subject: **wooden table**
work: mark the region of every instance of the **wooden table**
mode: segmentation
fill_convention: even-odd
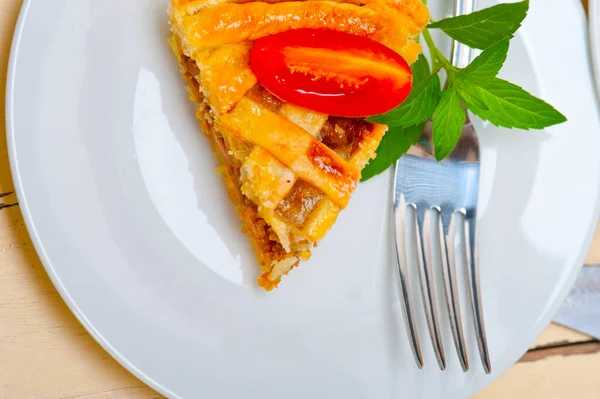
[[[130,374],[115,361],[91,338],[66,307],[48,278],[35,252],[23,222],[10,175],[4,128],[4,98],[6,67],[11,38],[21,0],[0,0],[0,399],[156,399],[162,397]],[[482,399],[526,398],[531,399],[600,399],[600,381],[597,375],[600,368],[600,343],[587,336],[551,324],[535,345],[521,360],[499,379],[475,398]],[[598,232],[586,263],[600,263],[600,231]]]

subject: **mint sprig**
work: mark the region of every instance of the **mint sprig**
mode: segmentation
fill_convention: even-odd
[[[459,138],[466,119],[466,113],[461,103],[461,100],[456,89],[452,88],[444,91],[441,96],[441,100],[437,108],[433,117],[432,127],[435,158],[439,161],[447,157],[457,144]]]
[[[472,82],[485,82],[496,77],[503,65],[507,57],[509,48],[509,39],[504,39],[486,49],[465,68],[457,72],[456,77],[460,80],[468,80]]]
[[[541,129],[567,121],[566,117],[549,104],[514,84],[496,77],[507,58],[510,40],[526,16],[529,8],[529,0],[514,3],[501,4],[463,16],[444,19],[430,24],[422,33],[430,52],[433,69],[433,73],[425,56],[421,55],[411,68],[413,75],[413,87],[410,95],[399,107],[383,115],[372,116],[368,120],[389,125],[389,130],[377,150],[377,156],[364,169],[362,175],[363,181],[384,171],[406,153],[410,147],[421,139],[426,121],[432,119],[433,144],[436,159],[441,160],[452,152],[461,135],[467,109],[482,119],[500,127],[526,129]],[[436,46],[429,32],[429,28],[440,29],[456,40],[471,47],[484,50],[466,68],[455,68]],[[442,91],[438,74],[443,68],[448,78]]]
[[[529,0],[525,0],[517,3],[501,4],[466,15],[440,20],[429,25],[429,28],[441,29],[448,35],[454,39],[472,48],[485,49],[506,38],[511,37],[518,29],[525,18],[529,7]]]
[[[440,98],[441,86],[439,77],[437,73],[433,74],[430,73],[428,61],[422,54],[411,68],[413,75],[414,84],[410,94],[400,106],[384,115],[381,115],[368,118],[369,121],[386,124],[390,127],[398,127],[405,128],[420,124],[430,119],[435,110]]]
[[[467,107],[475,114],[484,120],[489,121],[495,125],[509,128],[530,129],[542,129],[546,127],[561,123],[566,121],[566,117],[558,112],[555,108],[542,100],[533,96],[520,87],[497,77],[482,83],[475,82],[467,78],[457,82],[458,91]]]

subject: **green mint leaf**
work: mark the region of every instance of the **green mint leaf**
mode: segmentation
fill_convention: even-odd
[[[437,28],[442,30],[452,38],[473,48],[485,49],[506,38],[510,38],[517,30],[526,16],[529,6],[529,0],[525,0],[517,3],[500,4],[466,15],[440,20],[429,25],[429,28]]]
[[[403,103],[393,110],[383,115],[375,116],[368,118],[369,121],[388,125],[390,127],[400,127],[405,128],[423,123],[430,119],[439,101],[439,94],[441,90],[441,84],[438,76],[433,74],[428,77],[413,87],[409,96]]]
[[[466,112],[462,106],[460,98],[456,89],[452,88],[442,92],[440,102],[434,113],[432,127],[435,158],[439,161],[448,156],[455,147],[461,135],[463,126],[466,118]]]
[[[473,84],[465,83],[465,80],[459,80],[455,87],[464,103],[473,113],[479,114],[480,112],[489,111],[488,105],[482,100],[477,92],[476,82],[473,82]]]
[[[474,82],[466,78],[457,81],[457,88],[460,96],[469,109],[481,118],[499,126],[510,128],[531,129],[541,129],[567,121],[566,117],[559,112],[552,106],[516,85],[498,78],[494,78],[485,82]]]
[[[407,127],[417,125],[424,122],[430,118],[439,100],[440,83],[438,77],[431,74],[430,66],[426,57],[421,53],[416,62],[410,67],[413,75],[413,87],[410,94],[404,102],[395,109],[385,114],[371,117],[367,119],[372,122],[381,123],[394,127]]]
[[[376,175],[382,173],[392,165],[403,155],[408,151],[410,147],[418,141],[424,132],[425,123],[416,126],[412,126],[407,128],[390,128],[383,138],[376,152],[377,156],[368,163],[361,173],[362,175],[361,181],[365,181]]]
[[[426,57],[421,53],[417,59],[411,67],[411,69],[413,76],[413,82],[415,85],[421,82],[427,78],[431,73],[429,63]]]
[[[457,73],[456,77],[460,79],[468,79],[474,82],[484,82],[496,77],[503,65],[507,57],[509,46],[509,39],[504,39],[485,50],[477,57],[465,68],[461,70]]]

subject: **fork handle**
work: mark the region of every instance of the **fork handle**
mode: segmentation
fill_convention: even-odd
[[[474,315],[474,322],[476,331],[478,347],[483,367],[486,374],[491,374],[491,361],[489,353],[482,308],[480,287],[479,266],[478,253],[475,227],[477,215],[473,214],[468,219],[465,212],[465,227],[464,229],[465,233],[464,241],[467,246],[467,264],[469,280],[469,287],[471,295],[471,303]],[[473,49],[453,39],[452,45],[451,64],[455,67],[460,68],[464,68],[471,62],[473,54]],[[477,0],[455,0],[454,16],[459,16],[475,12]]]
[[[453,40],[452,45],[451,63],[454,67],[463,68],[469,64],[472,58],[473,50],[469,47],[463,44]],[[476,9],[477,0],[455,0],[454,11],[454,16],[459,16],[471,13]]]

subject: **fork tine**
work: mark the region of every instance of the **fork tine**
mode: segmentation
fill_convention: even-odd
[[[478,251],[478,247],[476,237],[476,230],[475,228],[476,222],[473,215],[467,218],[466,211],[462,210],[464,217],[465,242],[466,246],[469,285],[471,296],[471,303],[473,311],[478,346],[483,368],[487,374],[491,374],[491,362],[489,354],[486,334],[482,306],[481,299],[479,270]]]
[[[415,227],[417,242],[417,256],[423,301],[428,328],[437,361],[441,370],[445,370],[446,366],[445,358],[439,325],[439,321],[436,304],[435,289],[433,285],[432,255],[431,236],[430,210],[426,209],[422,210],[422,215],[417,213],[417,206],[410,204],[414,208],[415,220]]]
[[[399,282],[402,296],[401,301],[405,324],[411,348],[416,362],[419,368],[423,368],[423,360],[417,331],[414,319],[411,295],[409,286],[407,260],[405,223],[406,217],[406,206],[403,204],[399,204],[396,210],[394,220],[394,231],[396,243],[396,255],[399,274]]]
[[[444,280],[445,290],[449,316],[453,338],[461,366],[464,372],[469,370],[469,366],[462,323],[462,318],[459,299],[458,286],[456,270],[456,255],[454,247],[454,236],[456,224],[456,213],[452,211],[450,222],[448,229],[447,237],[445,237],[440,213],[438,220],[438,232],[442,249],[442,269]]]

